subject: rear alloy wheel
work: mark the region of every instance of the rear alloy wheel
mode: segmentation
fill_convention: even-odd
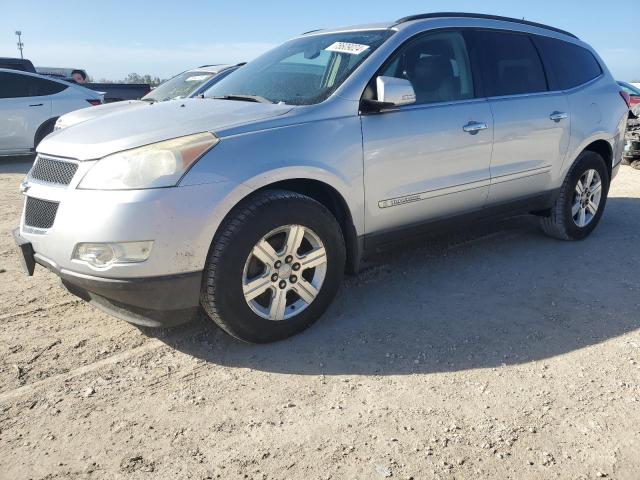
[[[561,187],[557,198],[548,215],[541,219],[542,228],[549,235],[562,240],[580,240],[586,238],[596,227],[604,211],[609,187],[609,176],[604,159],[597,153],[590,151],[585,151],[578,158],[566,177]]]
[[[201,293],[201,304],[211,319],[232,336],[248,342],[263,343],[284,339],[309,327],[324,313],[337,293],[344,271],[346,254],[341,228],[332,213],[314,199],[294,192],[273,190],[257,193],[237,206],[223,223],[214,239],[205,268]]]
[[[578,181],[575,188],[572,207],[572,217],[576,225],[580,228],[584,228],[595,219],[598,212],[602,197],[602,181],[598,172],[593,169],[589,169],[581,177]]]

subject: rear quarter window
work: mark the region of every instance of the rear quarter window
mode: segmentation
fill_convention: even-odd
[[[67,86],[61,83],[34,77],[31,77],[33,83],[31,87],[32,95],[37,96],[45,96],[54,94],[59,93],[67,88]]]
[[[547,37],[535,36],[534,41],[540,50],[546,65],[551,73],[550,77],[551,87],[554,90],[564,90],[573,88],[584,84],[594,79],[602,74],[602,68],[592,53],[588,50],[580,46],[560,40]]]

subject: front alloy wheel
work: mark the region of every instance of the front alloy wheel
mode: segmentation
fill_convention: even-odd
[[[346,253],[342,230],[333,214],[319,202],[305,195],[283,190],[268,190],[256,193],[235,207],[220,227],[213,241],[204,272],[201,293],[201,304],[210,318],[229,334],[244,341],[262,343],[281,340],[304,330],[316,321],[328,307],[337,293],[344,272]]]
[[[263,318],[273,321],[285,320],[302,312],[314,301],[323,285],[327,269],[327,255],[323,242],[313,230],[300,225],[286,225],[270,232],[257,242],[246,261],[243,273],[243,291],[245,300],[253,312]]]

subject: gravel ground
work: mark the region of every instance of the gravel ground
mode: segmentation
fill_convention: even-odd
[[[22,275],[9,231],[17,224],[22,203],[17,187],[30,163],[0,158],[0,478],[5,479],[236,479],[367,479],[386,478],[637,479],[640,471],[640,248],[640,172],[624,166],[613,185],[604,220],[589,240],[569,244],[543,237],[532,218],[522,217],[467,229],[464,233],[443,234],[408,245],[403,251],[377,255],[359,276],[347,278],[337,299],[323,319],[306,333],[279,344],[252,347],[233,340],[203,319],[183,328],[147,332],[108,316],[64,292],[53,275],[39,267],[32,278]]]

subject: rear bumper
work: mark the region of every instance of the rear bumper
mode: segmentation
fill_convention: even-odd
[[[202,271],[162,276],[118,279],[99,277],[71,271],[56,266],[45,257],[33,251],[31,244],[15,229],[12,234],[20,250],[26,272],[31,276],[36,263],[48,269],[60,278],[63,286],[71,293],[94,305],[103,311],[134,324],[150,327],[166,327],[178,325],[192,320],[198,314]]]

